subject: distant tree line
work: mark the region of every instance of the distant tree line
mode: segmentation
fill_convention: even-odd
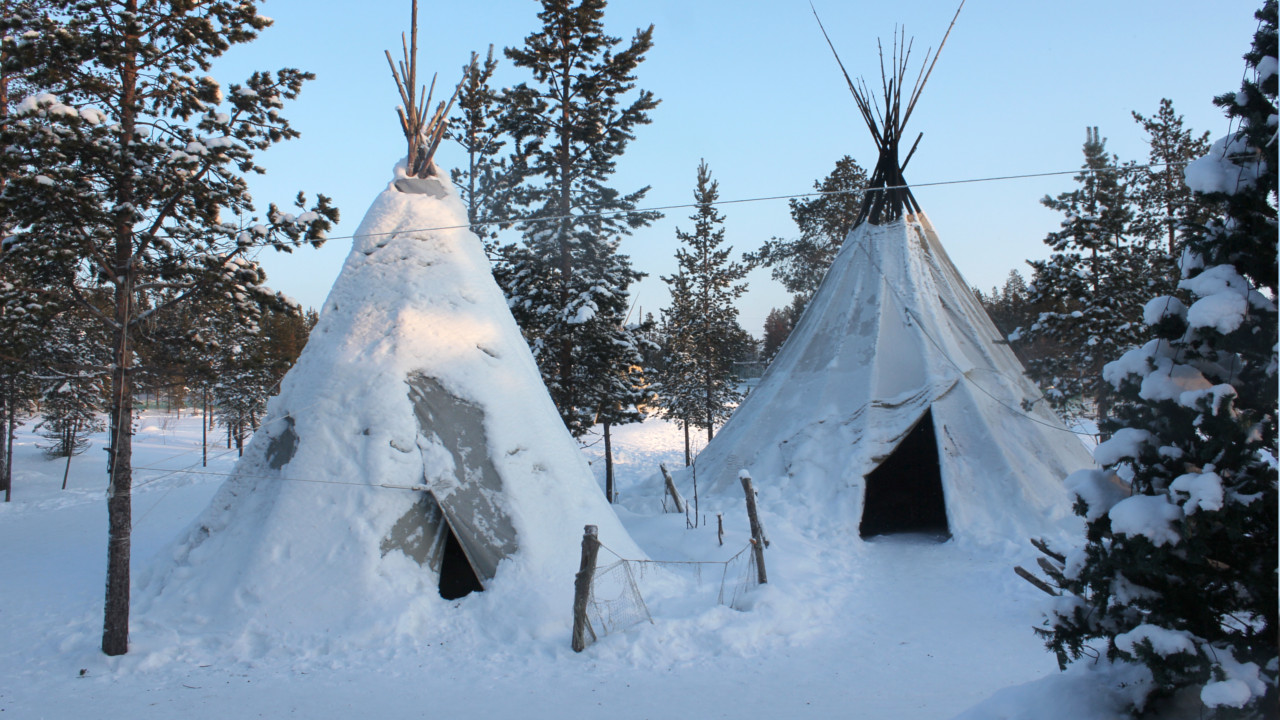
[[[1147,136],[1149,153],[1143,162],[1123,162],[1108,152],[1097,128],[1087,128],[1083,162],[1074,190],[1041,200],[1043,205],[1062,214],[1061,227],[1043,239],[1051,251],[1049,259],[1028,262],[1032,271],[1029,282],[1014,270],[1003,287],[977,295],[1054,408],[1069,416],[1085,415],[1104,419],[1109,415],[1110,391],[1100,375],[1104,364],[1140,341],[1143,335],[1142,310],[1146,297],[1176,293],[1178,261],[1183,249],[1183,232],[1202,223],[1214,209],[1212,201],[1195,196],[1181,179],[1186,164],[1208,152],[1208,134],[1190,131],[1167,98],[1150,118],[1134,111],[1133,117]]]

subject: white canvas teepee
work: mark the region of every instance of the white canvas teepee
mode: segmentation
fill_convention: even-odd
[[[414,0],[412,45],[405,39],[405,61],[396,66],[387,55],[404,104],[398,111],[409,150],[388,186],[377,196],[356,232],[348,258],[323,307],[323,313],[238,465],[205,512],[146,581],[141,605],[155,625],[180,625],[187,636],[198,626],[253,653],[272,646],[323,652],[343,643],[385,644],[403,634],[418,642],[456,632],[464,623],[448,602],[483,589],[472,625],[501,633],[503,617],[514,633],[566,629],[584,525],[598,525],[600,539],[625,554],[641,555],[598,488],[582,453],[561,422],[452,185],[432,162],[453,101],[430,111],[430,92],[416,93],[417,4]]]
[[[345,633],[357,637],[389,637],[407,631],[431,633],[431,617],[454,610],[441,595],[451,576],[484,586],[484,608],[517,607],[524,622],[567,624],[583,525],[598,524],[602,540],[623,552],[638,553],[604,497],[549,399],[530,353],[492,276],[478,239],[468,230],[465,210],[448,181],[440,177],[408,178],[400,165],[394,182],[378,195],[356,233],[352,250],[325,304],[320,320],[234,473],[147,587],[150,605],[185,606],[195,617],[292,637]]]
[[[695,461],[700,483],[714,491],[740,493],[737,476],[745,468],[771,500],[834,508],[843,522],[867,535],[910,529],[935,530],[966,540],[1022,539],[1076,522],[1060,480],[1073,470],[1093,465],[1087,451],[1049,409],[943,249],[934,230],[905,183],[898,159],[899,138],[929,74],[925,73],[903,105],[906,43],[895,43],[893,75],[884,85],[883,104],[869,102],[865,87],[848,83],[881,152],[858,220],[798,324],[760,382]]]
[[[956,537],[974,539],[1030,537],[1072,517],[1060,478],[1093,462],[1083,446],[1044,405],[1016,359],[944,251],[926,216],[914,214],[882,226],[865,223],[851,233],[804,315],[758,385],[697,459],[699,482],[714,491],[739,492],[738,470],[748,468],[759,488],[776,487],[774,498],[840,504],[851,529],[934,528],[941,501],[943,526]],[[883,466],[890,476],[881,477],[875,471]],[[941,497],[928,485],[936,479]]]
[[[583,527],[596,524],[601,541],[632,557],[641,555],[611,509],[550,400],[532,356],[512,317],[457,193],[431,161],[453,102],[443,103],[429,116],[431,94],[416,95],[417,2],[413,2],[413,43],[405,42],[405,61],[391,68],[405,105],[398,109],[409,152],[356,231],[350,254],[323,307],[322,315],[240,462],[209,508],[145,583],[144,610],[159,624],[193,621],[233,640],[323,650],[337,643],[385,643],[400,634],[422,639],[456,632],[463,623],[447,602],[483,589],[479,625],[492,632],[504,617],[517,633],[567,627]]]

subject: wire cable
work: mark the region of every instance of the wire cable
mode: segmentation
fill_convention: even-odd
[[[1155,168],[1184,166],[1186,162],[1174,162],[1093,169],[1089,168],[941,181],[849,190],[821,191],[721,200],[709,204],[713,206],[734,205],[818,197],[827,197],[914,188],[946,186],[1105,172],[1122,172]],[[495,225],[505,226],[519,224],[543,223],[571,219],[576,220],[651,213],[700,207],[698,203],[683,203],[647,207],[638,209],[605,210],[592,212],[487,219],[461,224],[338,236],[327,236],[325,240],[344,240],[416,233],[466,229]]]

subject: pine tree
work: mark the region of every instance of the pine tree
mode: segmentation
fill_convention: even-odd
[[[266,403],[297,358],[306,342],[305,320],[299,307],[286,304],[281,308],[267,309],[254,324],[234,324],[217,321],[223,314],[216,314],[210,329],[219,342],[216,351],[209,356],[210,390],[218,422],[227,428],[238,452],[242,455],[245,438],[256,429],[260,418],[265,414]]]
[[[39,356],[37,351],[41,344],[47,328],[59,309],[54,303],[31,301],[13,305],[0,303],[0,487],[4,492],[4,502],[11,502],[13,489],[13,474],[12,451],[19,417],[35,408],[39,397]],[[11,294],[32,282],[31,278],[17,272],[11,263],[6,262],[4,253],[0,253],[0,296]]]
[[[1182,116],[1175,112],[1171,99],[1162,99],[1156,115],[1150,118],[1133,111],[1132,116],[1148,135],[1149,152],[1148,159],[1149,166],[1134,173],[1132,198],[1136,207],[1132,230],[1154,244],[1165,244],[1171,262],[1180,256],[1177,240],[1180,229],[1190,224],[1202,224],[1206,219],[1207,205],[1193,199],[1191,191],[1183,181],[1183,171],[1187,163],[1204,155],[1209,149],[1208,132],[1198,135],[1184,126]]]
[[[800,236],[793,239],[771,238],[756,252],[744,254],[745,259],[752,267],[771,267],[773,279],[782,283],[786,290],[801,298],[801,308],[817,289],[848,234],[852,229],[861,208],[862,192],[868,181],[867,171],[848,155],[837,161],[831,173],[821,180],[814,182],[814,189],[821,195],[807,199],[792,199],[789,204],[792,218],[800,232]]]
[[[687,334],[682,334],[682,328],[690,324],[695,317],[694,296],[688,274],[681,268],[673,275],[662,279],[667,283],[671,298],[671,305],[662,311],[661,353],[662,361],[657,377],[658,412],[662,416],[680,425],[684,440],[685,467],[691,465],[693,453],[691,434],[692,419],[698,414],[701,398],[698,392],[694,348]]]
[[[1269,0],[1257,14],[1261,24],[1246,58],[1249,70],[1241,90],[1214,100],[1239,127],[1187,169],[1187,184],[1221,213],[1187,233],[1180,288],[1195,300],[1189,307],[1168,294],[1149,301],[1143,313],[1151,339],[1105,366],[1104,377],[1118,393],[1114,438],[1098,447],[1097,458],[1109,470],[1076,472],[1066,482],[1077,496],[1076,511],[1088,521],[1085,542],[1052,577],[1065,591],[1041,632],[1063,666],[1087,653],[1090,643],[1105,650],[1108,660],[1144,666],[1150,673],[1150,697],[1135,709],[1159,712],[1158,700],[1184,688],[1198,689],[1206,717],[1270,717],[1278,701],[1277,535],[1277,154],[1273,120],[1277,111],[1277,2]]]
[[[641,326],[618,326],[609,333],[595,333],[587,339],[592,343],[585,347],[584,359],[579,368],[584,395],[596,409],[594,421],[600,426],[604,445],[606,497],[610,503],[615,502],[617,496],[615,483],[612,450],[612,427],[639,422],[645,419],[644,408],[653,404],[655,400],[654,391],[647,380],[641,347],[650,328]]]
[[[278,299],[262,287],[266,275],[248,256],[260,247],[288,250],[300,244],[319,244],[337,214],[324,197],[298,216],[271,206],[263,220],[257,220],[243,175],[262,172],[253,155],[297,134],[279,112],[284,100],[294,98],[310,75],[294,69],[255,73],[244,83],[223,88],[204,72],[229,46],[250,41],[271,22],[248,0],[158,4],[127,0],[48,0],[49,13],[33,19],[33,27],[13,45],[5,63],[48,92],[24,99],[2,125],[0,171],[10,179],[0,200],[0,216],[16,229],[4,258],[29,270],[30,275],[66,291],[104,327],[111,348],[108,567],[102,650],[110,656],[128,652],[132,416],[135,375],[132,368],[139,329],[148,318],[203,294],[222,294],[236,314],[251,317]],[[24,303],[41,287],[27,287],[3,299],[12,308]],[[108,312],[100,311],[87,299],[100,290],[112,297]],[[163,299],[163,304],[140,305],[139,298]]]
[[[792,329],[792,324],[789,312],[784,309],[772,308],[766,317],[763,329],[763,341],[762,356],[766,362],[771,361],[788,337]]]
[[[535,218],[522,224],[523,244],[505,248],[495,274],[538,363],[542,376],[566,426],[578,437],[590,429],[596,409],[583,383],[579,366],[585,362],[588,350],[625,323],[628,286],[644,275],[632,269],[630,259],[617,251],[622,237],[660,217],[657,213],[633,212],[649,188],[625,194],[607,185],[637,126],[649,123],[649,113],[658,103],[651,92],[641,90],[625,105],[624,100],[635,88],[635,71],[652,44],[652,26],[636,33],[630,44],[614,52],[621,39],[604,34],[604,0],[542,0],[541,30],[528,36],[523,47],[506,49],[505,54],[517,67],[528,69],[534,80],[505,91],[503,127],[514,140],[514,161],[525,179],[516,192]]]
[[[514,186],[521,174],[509,164],[510,158],[500,156],[506,144],[500,123],[501,110],[498,93],[490,83],[498,64],[491,45],[484,62],[480,63],[476,57],[466,66],[456,99],[457,115],[450,121],[447,135],[461,146],[467,155],[467,166],[451,170],[451,179],[467,208],[468,216],[472,223],[509,217]],[[473,230],[483,241],[488,255],[493,258],[497,249],[496,242],[499,232],[506,225],[486,224],[473,226]]]
[[[103,384],[109,360],[105,342],[94,334],[101,334],[101,326],[88,317],[72,309],[65,312],[47,327],[35,355],[41,365],[36,372],[40,387],[41,426],[43,436],[52,443],[44,449],[50,458],[68,458],[82,452],[88,444],[87,434],[106,429],[99,417],[105,396]]]
[[[39,385],[35,378],[35,353],[46,327],[62,308],[52,301],[29,298],[25,302],[13,304],[0,303],[0,482],[6,503],[12,499],[12,451],[18,416],[34,407],[38,399]],[[0,17],[0,70],[0,123],[6,122],[18,100],[35,91],[25,70],[13,67],[11,60],[15,39],[24,36],[38,20],[38,0],[13,0],[5,5],[5,11]],[[0,297],[14,293],[17,288],[37,284],[37,279],[5,259],[8,245],[0,245]],[[7,237],[14,224],[10,218],[0,216],[0,236]],[[0,165],[0,194],[6,188],[9,177],[9,170]]]
[[[663,386],[668,395],[662,400],[669,416],[706,431],[708,442],[712,438],[715,427],[726,420],[741,399],[733,369],[733,345],[741,342],[735,302],[746,290],[746,266],[728,259],[733,248],[724,245],[724,218],[714,206],[719,197],[718,186],[705,162],[700,162],[694,195],[696,210],[690,218],[694,223],[692,232],[675,231],[682,245],[676,252],[679,273],[662,279],[668,284],[673,300],[667,319],[672,358],[669,362],[671,377]]]
[[[1131,212],[1124,175],[1115,156],[1106,154],[1105,143],[1095,127],[1087,130],[1083,171],[1075,177],[1079,187],[1055,198],[1045,197],[1041,203],[1064,214],[1060,229],[1043,240],[1054,252],[1048,260],[1030,262],[1034,272],[1029,301],[1044,308],[1034,322],[1014,333],[1023,342],[1051,341],[1065,352],[1031,359],[1026,370],[1041,386],[1048,400],[1067,414],[1088,413],[1090,403],[1100,418],[1107,415],[1107,394],[1099,373],[1104,362],[1139,340],[1140,302],[1151,293],[1152,268],[1161,266],[1146,244],[1130,235]]]

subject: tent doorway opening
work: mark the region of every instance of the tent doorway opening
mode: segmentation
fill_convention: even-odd
[[[457,599],[484,589],[470,563],[461,545],[449,524],[444,522],[445,545],[441,558],[439,577],[439,590],[442,597],[447,600]]]
[[[945,502],[934,425],[930,408],[884,461],[866,477],[860,536],[866,538],[877,535],[910,532],[936,534],[942,539],[949,537]]]

